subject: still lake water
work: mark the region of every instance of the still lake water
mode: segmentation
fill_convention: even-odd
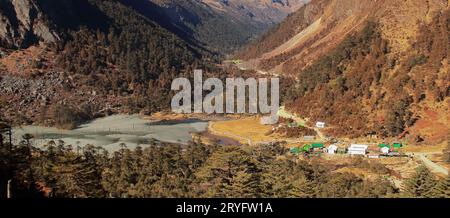
[[[35,146],[40,146],[52,140],[63,140],[66,144],[70,144],[74,147],[89,144],[102,147],[111,152],[119,150],[121,143],[125,143],[128,148],[133,149],[138,145],[144,147],[150,143],[153,139],[165,142],[182,144],[186,144],[193,139],[190,133],[197,133],[206,131],[208,127],[208,121],[196,120],[168,121],[153,121],[141,119],[138,115],[116,115],[97,119],[91,122],[81,125],[77,129],[71,130],[62,130],[53,128],[34,126],[26,126],[13,129],[13,135],[15,139],[21,139],[21,136],[27,133],[31,134],[35,137],[33,141]]]

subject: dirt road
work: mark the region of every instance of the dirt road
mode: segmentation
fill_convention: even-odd
[[[280,107],[279,112],[278,114],[283,117],[287,118],[291,118],[292,119],[296,122],[305,124],[305,127],[310,128],[314,130],[321,140],[325,140],[326,138],[324,134],[322,133],[320,129],[315,127],[311,127],[306,125],[306,121],[302,118],[297,116],[297,115],[285,110],[285,108],[284,107]]]
[[[424,165],[430,169],[433,173],[439,173],[443,174],[447,176],[449,175],[448,169],[440,165],[435,163],[429,159],[428,159],[427,155],[431,154],[433,153],[415,153],[415,156],[424,163]]]

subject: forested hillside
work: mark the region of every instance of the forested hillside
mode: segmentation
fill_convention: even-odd
[[[124,93],[133,94],[139,98],[151,93],[155,96],[167,96],[172,79],[195,64],[201,62],[202,54],[184,41],[151,21],[142,18],[131,9],[124,6],[120,3],[112,1],[93,1],[94,5],[108,17],[109,25],[105,26],[105,32],[95,29],[84,28],[73,33],[69,39],[61,41],[57,44],[55,53],[60,53],[56,62],[68,72],[89,76],[87,84],[97,87],[102,87],[107,92],[112,91],[118,94]],[[160,98],[145,98],[155,100],[155,102],[137,102],[139,107],[162,105],[169,105],[167,100],[159,103]],[[95,78],[105,78],[99,80]]]
[[[0,24],[0,91],[5,94],[0,95],[0,104],[6,103],[5,107],[0,108],[1,117],[15,124],[25,124],[36,123],[67,128],[75,126],[84,120],[114,113],[149,113],[166,109],[170,106],[170,84],[173,78],[188,75],[195,67],[216,75],[222,73],[215,66],[223,56],[241,46],[276,23],[303,4],[304,0],[292,1],[200,1],[162,1],[138,0],[134,1],[120,0],[63,0],[59,1],[41,0],[1,0],[0,5],[0,18],[5,21]]]
[[[448,70],[449,40],[449,31],[448,27],[449,11],[436,16],[430,24],[422,27],[417,41],[405,60],[392,60],[389,56],[389,44],[382,38],[376,23],[368,23],[361,33],[350,37],[340,44],[331,54],[321,58],[312,65],[304,70],[298,77],[299,82],[289,88],[290,92],[286,96],[288,104],[296,111],[314,119],[325,119],[327,122],[340,125],[332,130],[334,134],[341,135],[362,136],[370,134],[376,134],[382,136],[397,136],[414,125],[420,117],[417,106],[429,104],[442,104],[448,106],[450,74]],[[416,133],[414,138],[421,137],[420,133]]]
[[[334,136],[362,137],[367,136],[390,137],[405,136],[408,141],[415,143],[426,142],[437,143],[447,140],[450,102],[449,43],[450,30],[448,2],[436,0],[419,3],[415,1],[381,1],[375,4],[371,1],[364,2],[347,0],[342,2],[314,0],[289,17],[277,28],[243,50],[237,55],[247,60],[248,64],[264,71],[280,74],[285,78],[283,99],[290,110],[310,119],[311,122],[324,121],[330,125],[325,131]],[[397,10],[397,6],[402,7],[401,12]]]
[[[144,149],[139,147],[134,150],[128,150],[124,144],[120,151],[110,154],[100,147],[88,146],[83,148],[70,146],[61,141],[48,143],[43,150],[32,147],[33,138],[25,135],[22,142],[9,150],[7,145],[0,147],[0,160],[7,161],[0,166],[0,198],[5,195],[7,181],[12,180],[11,193],[13,197],[85,198],[90,197],[102,198],[147,197],[217,197],[240,198],[270,197],[283,198],[313,198],[317,197],[334,198],[346,198],[350,197],[367,198],[390,197],[449,197],[450,179],[438,179],[425,167],[419,167],[416,173],[405,180],[402,192],[386,178],[390,171],[382,165],[359,158],[354,158],[349,166],[363,170],[367,170],[378,176],[367,179],[350,172],[338,172],[337,170],[345,166],[336,166],[320,159],[300,160],[296,157],[288,154],[288,150],[281,145],[262,145],[257,147],[239,146],[213,146],[194,143],[186,147],[168,144],[156,144]]]
[[[130,5],[145,16],[153,17],[165,26],[173,30],[184,38],[188,38],[209,49],[215,52],[223,55],[234,51],[266,31],[270,28],[283,20],[287,15],[296,10],[307,1],[303,0],[278,1],[266,0],[229,0],[225,1],[217,0],[193,0],[189,1],[181,0],[144,0],[132,1],[126,0],[122,2]],[[158,7],[150,6],[152,4],[158,5]]]
[[[158,22],[144,16],[119,1],[107,0],[65,0],[56,2],[43,0],[2,2],[2,12],[8,21],[17,24],[8,27],[3,38],[2,57],[0,67],[0,89],[3,93],[0,97],[0,102],[10,102],[1,107],[2,118],[18,124],[33,122],[39,122],[49,125],[72,126],[83,120],[98,116],[105,112],[152,112],[162,110],[170,106],[170,85],[173,78],[183,76],[194,68],[211,69],[214,57],[211,53],[184,39],[161,26]],[[71,123],[59,125],[54,118]],[[29,11],[32,15],[22,14],[18,11]],[[46,28],[38,29],[33,24]],[[50,34],[52,38],[44,37]]]

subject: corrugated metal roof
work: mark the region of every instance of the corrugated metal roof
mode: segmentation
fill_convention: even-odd
[[[320,143],[313,143],[312,146],[314,148],[323,148],[324,146],[324,144]]]

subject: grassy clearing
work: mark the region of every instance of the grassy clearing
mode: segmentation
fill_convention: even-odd
[[[447,142],[443,142],[437,145],[409,145],[402,148],[401,151],[407,153],[405,152],[412,153],[432,153],[437,152],[442,153],[445,148],[446,148]]]
[[[277,138],[276,136],[267,134],[272,130],[272,126],[268,125],[264,125],[260,123],[260,117],[247,117],[249,118],[237,119],[239,120],[221,121],[211,122],[209,128],[210,132],[216,135],[228,137],[232,138],[242,143],[247,144],[250,139],[253,144],[254,143],[266,142],[276,140]]]

